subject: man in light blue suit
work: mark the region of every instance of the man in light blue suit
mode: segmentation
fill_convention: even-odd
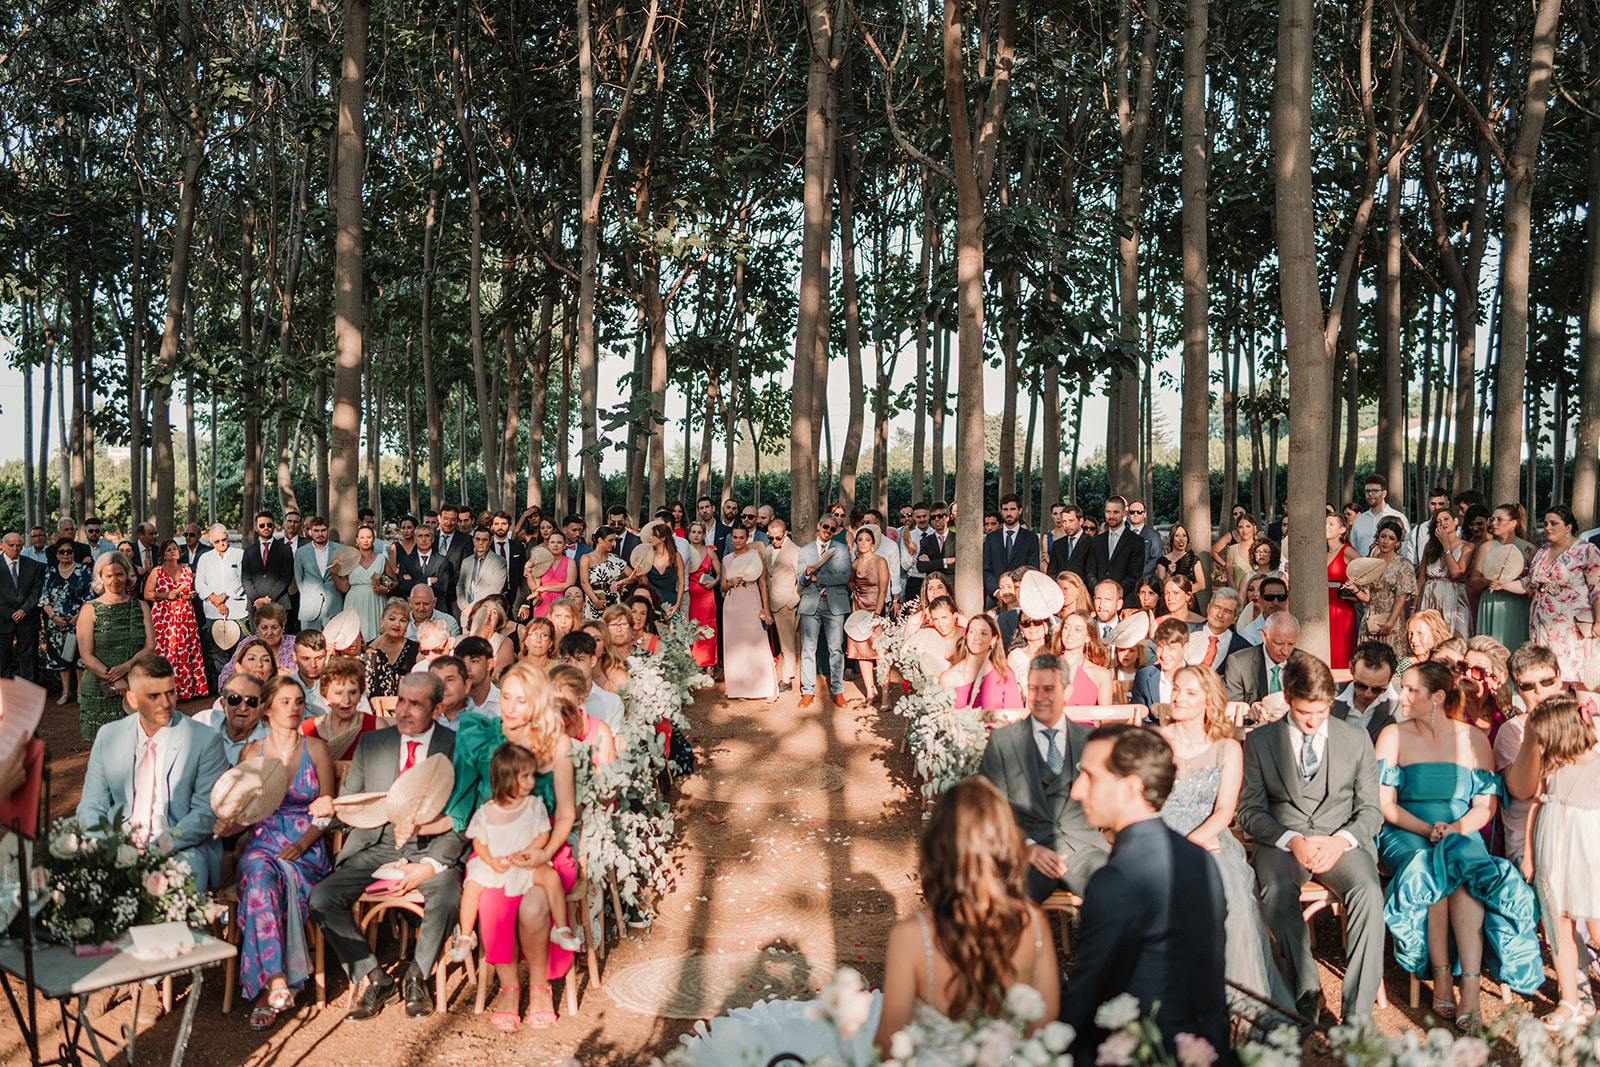
[[[86,830],[120,813],[136,834],[154,841],[165,835],[180,858],[187,860],[200,893],[217,888],[221,880],[222,844],[213,832],[216,823],[209,798],[215,782],[228,768],[220,732],[198,724],[177,711],[175,678],[171,664],[158,654],[144,653],[134,659],[127,672],[127,701],[136,713],[102,727],[94,740],[76,817]]]
[[[799,706],[808,706],[814,700],[819,633],[825,639],[829,666],[829,684],[836,705],[843,706],[844,654],[843,620],[850,610],[850,598],[847,586],[851,568],[848,548],[831,543],[843,523],[832,515],[826,515],[818,522],[816,539],[800,547],[797,563],[797,583],[800,593],[798,609],[802,644],[800,669],[801,691]]]
[[[312,516],[306,526],[311,541],[294,552],[294,578],[299,590],[299,625],[302,630],[324,629],[328,621],[342,610],[344,596],[337,588],[328,569],[340,545],[329,540],[328,522],[321,516]]]

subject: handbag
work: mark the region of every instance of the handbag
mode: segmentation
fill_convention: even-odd
[[[62,645],[61,657],[64,661],[77,662],[77,638],[75,632],[68,635]]]

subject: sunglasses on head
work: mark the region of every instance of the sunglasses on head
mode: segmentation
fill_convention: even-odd
[[[257,707],[259,704],[259,698],[255,696],[243,695],[231,692],[224,694],[223,698],[226,705],[230,707],[237,707],[241,702],[249,707]]]

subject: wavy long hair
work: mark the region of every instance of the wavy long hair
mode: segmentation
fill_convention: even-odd
[[[1203,726],[1206,737],[1210,740],[1232,737],[1234,732],[1233,723],[1228,711],[1224,685],[1221,677],[1213,669],[1199,665],[1186,665],[1175,672],[1174,681],[1186,675],[1195,678],[1205,694],[1206,704]]]
[[[1027,866],[1023,840],[1007,800],[990,781],[976,775],[957,784],[939,799],[919,844],[922,887],[937,946],[952,966],[946,1016],[959,1019],[972,1008],[988,1016],[998,1016],[1006,989],[1015,982],[1014,956],[1028,921],[1029,907],[1024,885]]]
[[[561,715],[555,705],[549,680],[545,672],[525,661],[512,664],[501,680],[502,698],[502,725],[506,739],[520,745],[533,753],[541,768],[552,765],[564,730]],[[508,687],[521,691],[528,705],[528,716],[526,722],[512,718],[504,693]]]

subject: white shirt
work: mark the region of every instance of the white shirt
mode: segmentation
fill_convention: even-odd
[[[428,757],[431,741],[435,727],[430,725],[428,729],[416,735],[401,735],[397,765],[397,772],[406,767],[408,744],[414,742],[419,743],[416,753],[415,763],[419,764]]]
[[[585,701],[585,713],[605,723],[614,733],[623,722],[624,714],[623,700],[618,695],[592,684]]]
[[[439,621],[445,623],[452,637],[460,637],[460,627],[453,617],[435,609],[428,621]],[[417,625],[413,616],[408,623],[408,628],[406,634],[406,639],[416,641],[417,637]]]
[[[226,715],[221,706],[221,697],[213,706],[195,714],[192,719],[197,723],[216,730],[222,737],[226,759],[231,767],[237,764],[243,747],[253,742],[267,738],[270,733],[269,727],[263,722],[258,721],[255,727],[243,740],[234,741],[226,731]]]
[[[1203,661],[1211,636],[1217,639],[1217,650],[1211,667],[1219,673],[1223,670],[1225,659],[1235,633],[1225,629],[1219,633],[1213,633],[1208,623],[1191,634],[1185,656],[1186,664],[1199,664]]]
[[[326,574],[333,546],[331,541],[324,543],[321,547],[312,542],[314,560],[319,574]]]
[[[1365,710],[1357,710],[1354,701],[1354,682],[1349,683],[1335,698],[1335,703],[1344,702],[1349,710],[1345,721],[1350,724],[1365,729],[1370,721],[1374,710],[1386,701],[1392,701],[1397,712],[1399,701],[1397,686],[1400,679],[1393,678],[1389,686],[1381,693],[1372,699]]]
[[[484,703],[480,705],[469,695],[467,705],[468,711],[490,718],[500,719],[500,689],[491,685]]]
[[[95,561],[113,551],[115,551],[115,544],[108,538],[102,537],[99,541],[90,546],[91,553],[90,558],[91,562]],[[85,544],[89,544],[86,540]]]
[[[1405,540],[1400,554],[1414,565],[1421,562],[1423,552],[1431,534],[1432,526],[1431,518],[1416,525]]]
[[[202,598],[205,619],[212,620],[223,618],[222,613],[209,597],[220,594],[226,597],[227,617],[241,621],[246,618],[246,606],[244,589],[242,583],[242,569],[243,550],[237,546],[229,545],[222,554],[214,550],[202,555],[194,566],[196,595]]]
[[[1403,536],[1408,527],[1407,521],[1402,513],[1386,504],[1381,510],[1375,513],[1370,509],[1359,514],[1350,527],[1350,543],[1360,556],[1369,556],[1380,522],[1391,517],[1399,522]]]
[[[1063,759],[1063,774],[1070,770],[1066,764],[1066,740],[1068,723],[1065,716],[1052,728],[1044,727],[1037,718],[1030,715],[1029,719],[1035,744],[1042,760],[1048,765],[1048,752],[1050,739],[1046,735],[1046,729],[1053,729],[1056,749]]]
[[[297,671],[289,672],[286,676],[300,686],[305,694],[305,713],[307,717],[317,717],[327,714],[329,709],[322,698],[319,685],[315,683],[308,683],[299,675]]]
[[[931,532],[931,525],[928,530],[920,530],[913,526],[908,533],[902,533],[899,550],[902,567],[902,572],[912,572],[915,568],[921,538]]]

